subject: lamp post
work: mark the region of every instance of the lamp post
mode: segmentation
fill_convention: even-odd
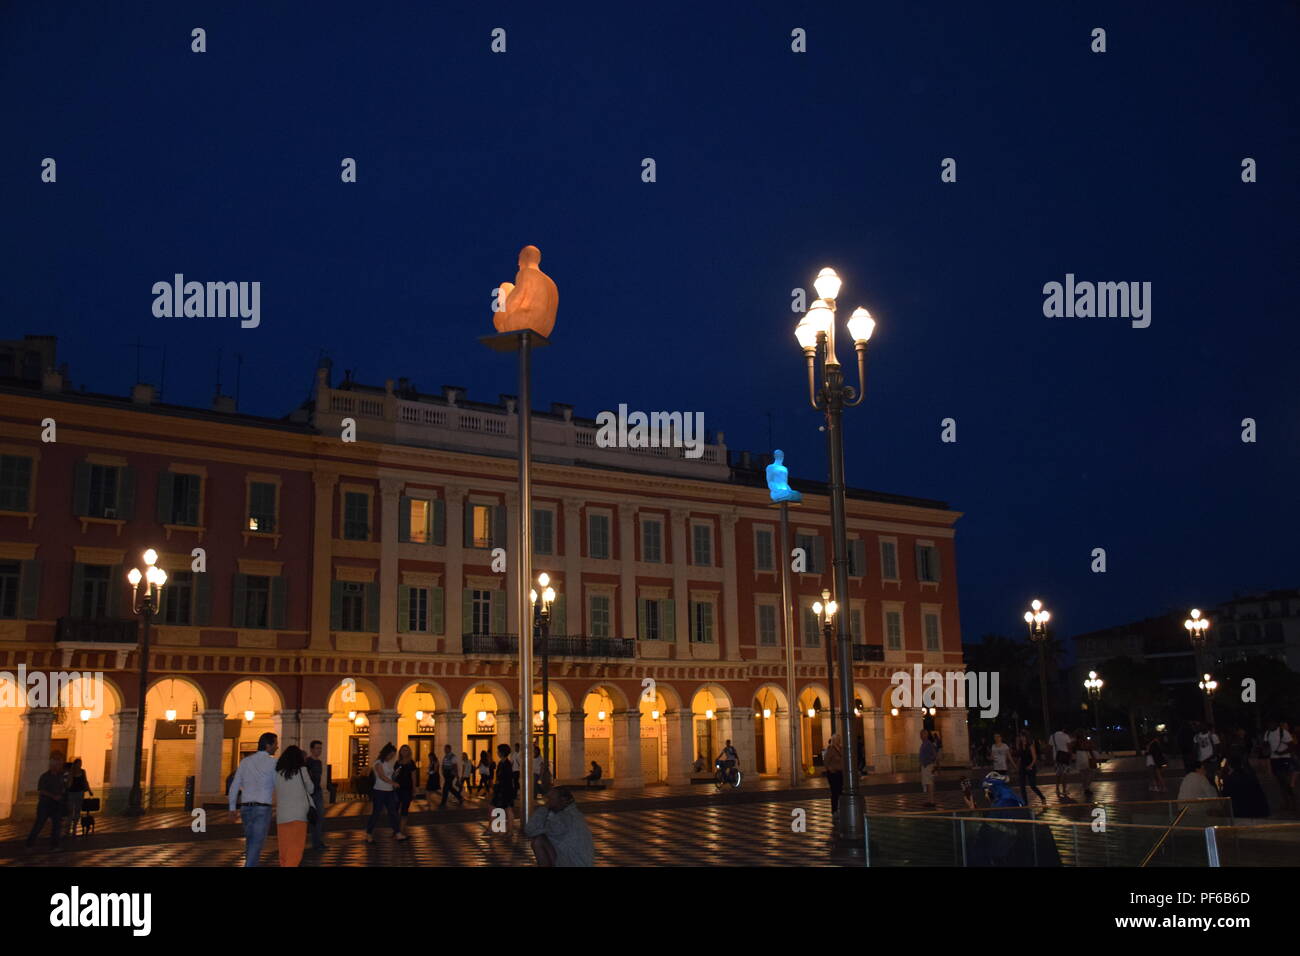
[[[1201,681],[1198,682],[1198,686],[1203,693],[1205,703],[1207,726],[1207,733],[1213,724],[1212,711],[1212,697],[1217,689],[1217,683],[1209,673],[1205,673]]]
[[[1025,612],[1024,619],[1028,626],[1030,641],[1038,647],[1040,691],[1044,724],[1044,734],[1050,748],[1051,724],[1047,685],[1046,644],[1048,634],[1046,626],[1051,616],[1039,599],[1033,599],[1030,610]]]
[[[1097,734],[1099,742],[1099,747],[1104,753],[1104,747],[1100,746],[1099,709],[1100,697],[1104,682],[1095,670],[1089,672],[1088,678],[1083,682],[1093,709],[1094,723],[1094,728]]]
[[[789,751],[788,757],[791,787],[796,787],[802,782],[803,772],[800,758],[801,744],[800,724],[796,692],[794,634],[789,534],[789,507],[800,503],[802,498],[799,492],[793,490],[788,484],[788,469],[784,463],[784,452],[777,448],[773,453],[773,462],[766,467],[766,478],[773,506],[780,509],[780,559],[782,599],[782,616],[786,661],[786,686]]]
[[[832,624],[838,609],[837,602],[833,601],[829,589],[823,589],[822,594],[823,600],[815,602],[812,606],[813,613],[817,616],[821,626],[823,642],[825,646],[830,719],[832,728],[834,728],[836,714],[833,657]]]
[[[549,626],[552,605],[556,596],[554,588],[550,586],[550,576],[545,572],[541,572],[537,578],[537,585],[541,590],[540,595],[537,589],[530,590],[530,600],[534,615],[534,625],[540,635],[542,659],[541,674],[543,762],[549,776],[554,776],[550,761],[549,726]],[[531,696],[527,704],[531,711]]]
[[[818,298],[796,326],[795,336],[805,355],[810,403],[814,409],[825,413],[828,447],[833,549],[834,590],[841,603],[848,598],[848,551],[846,531],[844,444],[842,425],[843,408],[861,404],[865,393],[865,354],[876,323],[866,308],[855,309],[846,325],[856,351],[859,388],[845,384],[843,371],[836,353],[836,301],[842,282],[833,269],[824,267],[813,282]],[[838,826],[839,850],[855,858],[865,856],[864,804],[858,791],[857,760],[846,760],[845,784],[841,799]],[[853,699],[851,648],[844,615],[838,617],[838,646],[840,701]],[[847,708],[841,708],[841,737],[846,754],[856,754],[856,733]]]
[[[157,552],[150,547],[142,556],[147,569],[143,572],[134,566],[127,574],[127,578],[133,589],[132,611],[143,620],[139,653],[139,679],[138,692],[139,708],[137,714],[132,784],[126,815],[137,816],[144,814],[142,795],[142,755],[145,725],[145,702],[148,684],[148,667],[150,626],[152,618],[160,608],[162,590],[167,578],[166,571],[156,566]],[[141,589],[142,580],[145,586]]]
[[[1206,691],[1205,685],[1210,682],[1210,676],[1205,670],[1203,657],[1207,642],[1207,632],[1210,625],[1209,619],[1203,616],[1199,609],[1193,608],[1188,619],[1183,624],[1188,632],[1196,660],[1197,673],[1205,676],[1198,684],[1204,693],[1203,698],[1204,716],[1207,732],[1214,723],[1211,697],[1213,690]]]

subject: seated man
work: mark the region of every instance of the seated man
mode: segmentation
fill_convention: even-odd
[[[738,755],[736,750],[732,745],[732,741],[728,739],[721,751],[717,760],[717,766],[722,770],[724,780],[729,781],[732,776],[732,772],[737,765]]]
[[[591,831],[577,807],[572,794],[566,787],[554,787],[547,792],[546,805],[531,816],[525,829],[525,835],[529,837],[539,866],[548,867],[594,867],[594,843]]]
[[[584,778],[587,788],[600,780],[602,775],[602,769],[596,761],[591,761],[591,770],[588,775]]]

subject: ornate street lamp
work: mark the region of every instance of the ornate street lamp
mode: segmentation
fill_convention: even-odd
[[[830,600],[831,592],[827,589],[823,589],[822,594],[823,601],[814,602],[812,609],[819,621],[826,655],[827,677],[829,692],[829,712],[832,729],[835,722],[835,698],[832,625],[838,609],[837,602]]]
[[[144,814],[142,798],[142,758],[145,724],[145,705],[148,683],[148,669],[150,626],[153,617],[160,609],[162,589],[167,579],[166,571],[156,566],[157,552],[150,547],[142,556],[146,568],[144,572],[134,567],[127,573],[127,579],[133,589],[132,611],[142,619],[141,639],[139,651],[139,679],[138,692],[139,708],[137,714],[132,784],[126,815],[137,816]]]
[[[1045,731],[1044,735],[1049,744],[1052,732],[1047,685],[1046,644],[1048,636],[1047,623],[1052,617],[1039,599],[1033,599],[1030,610],[1025,612],[1024,619],[1028,626],[1030,641],[1038,647],[1040,691]]]
[[[556,592],[550,585],[550,575],[542,571],[537,578],[537,587],[541,588],[540,595],[537,589],[530,590],[530,603],[533,608],[535,633],[540,634],[542,655],[541,684],[542,708],[540,712],[543,742],[543,762],[547,769],[547,776],[554,777],[550,762],[549,705],[549,624],[552,606],[556,597]],[[531,694],[528,704],[531,708]]]
[[[848,547],[846,529],[844,443],[842,427],[843,408],[861,404],[865,393],[865,357],[867,344],[876,324],[867,309],[857,308],[847,321],[847,330],[856,350],[859,388],[846,384],[836,350],[836,301],[842,282],[833,269],[824,267],[813,282],[818,298],[798,323],[794,334],[805,355],[810,403],[814,409],[825,413],[829,461],[834,591],[841,603],[848,598]],[[837,833],[840,851],[857,859],[865,854],[864,804],[858,791],[858,768],[851,756],[846,761],[845,787],[841,798]],[[838,617],[839,700],[848,701],[853,698],[851,643],[845,624],[846,614]],[[841,738],[845,754],[855,755],[857,734],[847,707],[841,709]]]
[[[1207,642],[1207,632],[1210,626],[1210,622],[1199,609],[1193,608],[1190,613],[1190,617],[1183,624],[1188,632],[1195,656],[1197,672],[1206,675],[1198,684],[1205,693],[1203,697],[1204,716],[1207,732],[1214,722],[1212,707],[1212,691],[1206,691],[1205,686],[1211,676],[1206,672],[1203,658]]]
[[[1093,710],[1094,722],[1094,727],[1100,745],[1101,738],[1099,724],[1099,710],[1101,693],[1104,683],[1095,670],[1089,672],[1089,677],[1083,682]]]

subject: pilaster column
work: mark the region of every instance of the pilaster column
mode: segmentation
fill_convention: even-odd
[[[339,478],[336,474],[317,473],[313,475],[314,489],[314,501],[310,648],[318,650],[325,650],[331,647],[330,621],[331,615],[331,599],[334,493]]]
[[[391,743],[399,747],[402,742],[397,740],[397,728],[398,712],[394,709],[386,709],[370,713],[370,756],[372,760],[377,759],[379,752],[385,744]]]
[[[511,749],[512,755],[517,754],[516,744],[525,745],[529,742],[523,738],[518,712],[513,711],[505,712],[497,711],[495,715],[497,732],[495,743],[499,745],[505,742]],[[494,753],[493,760],[497,759]]]
[[[283,752],[290,744],[305,748],[300,740],[299,716],[296,711],[288,710],[286,711],[277,711],[272,714],[273,731],[278,737],[279,752]]]
[[[777,729],[777,761],[780,776],[788,781],[791,777],[791,769],[789,765],[791,760],[791,739],[790,710],[781,708],[777,708],[775,712]]]
[[[565,629],[569,635],[584,635],[584,609],[581,566],[581,541],[582,499],[567,497],[562,502],[564,518],[564,576],[563,587],[565,595]]]
[[[942,738],[943,748],[943,764],[950,766],[954,765],[963,766],[968,765],[970,752],[967,711],[959,708],[941,709],[937,719],[937,725]]]
[[[675,613],[676,657],[680,660],[691,659],[690,634],[690,617],[687,554],[687,510],[675,507],[671,512],[671,528],[670,532],[672,560],[673,590]]]
[[[445,561],[444,602],[445,652],[459,655],[462,649],[461,638],[463,611],[464,567],[464,508],[466,488],[449,484],[445,489]]]
[[[668,784],[681,785],[690,783],[693,773],[692,767],[694,760],[694,713],[688,708],[668,711],[664,714],[667,731]]]
[[[613,789],[639,789],[645,787],[641,764],[640,735],[640,711],[635,709],[612,713],[613,755],[614,770],[613,775]]]
[[[620,574],[619,619],[613,633],[624,638],[637,638],[636,571],[635,507],[628,503],[619,504],[618,511],[620,547]]]
[[[885,713],[882,708],[867,708],[865,718],[867,754],[867,762],[869,766],[874,767],[875,772],[889,772],[891,768],[886,755]]]
[[[903,747],[902,752],[906,754],[918,755],[921,743],[920,734],[923,727],[923,718],[920,712],[912,707],[905,711],[901,711],[900,716],[903,726]]]
[[[21,760],[18,792],[15,803],[34,802],[40,776],[48,770],[52,748],[51,732],[55,716],[54,710],[47,708],[31,708],[22,714],[23,738],[19,751]]]
[[[440,762],[444,753],[444,746],[450,744],[454,753],[458,756],[465,751],[465,743],[464,728],[465,714],[457,709],[446,711],[434,711],[435,735],[436,760]],[[475,753],[469,755],[476,765],[480,755]],[[493,754],[491,759],[496,759]]]
[[[222,765],[225,713],[221,710],[202,710],[196,716],[196,738],[195,745],[197,761],[196,797],[199,804],[223,802],[225,795],[224,777]]]
[[[724,738],[730,738],[738,756],[738,765],[743,772],[752,774],[756,772],[756,739],[754,727],[754,710],[750,707],[734,707],[727,711],[718,712],[719,722],[724,732]]]
[[[590,769],[585,757],[585,713],[579,710],[557,713],[556,768],[556,780],[575,782],[586,776]]]
[[[377,647],[379,653],[396,653],[399,649],[397,633],[397,591],[399,580],[399,544],[398,539],[399,513],[403,483],[400,479],[382,478],[380,482],[381,516],[381,534],[380,567],[378,585],[380,597],[379,633]]]
[[[719,554],[723,570],[723,659],[734,660],[740,659],[737,560],[735,531],[738,519],[734,511],[721,515],[721,546]]]
[[[136,710],[123,710],[112,715],[113,725],[113,748],[110,786],[116,790],[120,790],[120,807],[125,807],[127,803],[127,796],[133,784],[135,742],[138,714]],[[48,758],[48,744],[45,754]]]
[[[521,501],[518,492],[510,491],[505,496],[507,512],[507,535],[505,548],[507,555],[505,589],[507,605],[507,630],[509,634],[523,636],[520,627],[520,574],[525,573],[528,564],[527,557],[518,554],[521,513]]]

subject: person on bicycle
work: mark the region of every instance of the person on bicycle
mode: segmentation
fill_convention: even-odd
[[[736,750],[732,745],[732,741],[728,738],[717,759],[716,764],[722,772],[724,781],[729,781],[732,777],[732,773],[736,766],[738,761],[738,755]]]

